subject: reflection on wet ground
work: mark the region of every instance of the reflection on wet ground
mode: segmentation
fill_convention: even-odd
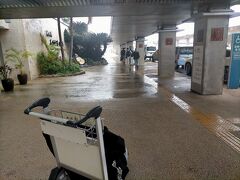
[[[157,72],[157,63],[146,63],[144,67],[139,67],[137,70],[136,67],[117,63],[112,61],[109,65],[105,66],[102,66],[86,68],[86,74],[79,76],[63,78],[57,78],[39,79],[33,82],[32,86],[28,89],[32,91],[34,87],[35,92],[43,93],[44,96],[63,96],[71,100],[77,101],[80,100],[103,100],[123,98],[150,97],[157,97],[163,90],[165,95],[169,98],[169,100],[186,112],[193,116],[197,120],[240,153],[240,139],[234,135],[240,131],[238,127],[233,133],[229,132],[232,131],[230,127],[237,127],[230,122],[226,121],[222,117],[217,114],[205,113],[193,107],[175,94],[189,94],[190,90],[190,77],[179,73],[173,78],[166,78],[158,79]],[[21,90],[21,94],[22,94],[25,89],[27,94],[27,88]],[[219,118],[221,118],[224,123],[220,123]],[[197,97],[199,95],[193,94]],[[174,94],[170,93],[171,90]],[[223,126],[227,124],[229,126]]]
[[[151,84],[146,83],[144,80],[144,69],[140,67],[137,71],[134,66],[130,66],[126,68],[126,66],[122,64],[113,63],[106,66],[91,67],[85,69],[87,73],[83,75],[69,77],[47,78],[40,78],[29,83],[29,85],[25,87],[21,86],[16,86],[16,90],[12,95],[18,96],[20,92],[21,96],[26,96],[30,95],[28,91],[34,92],[33,96],[47,96],[60,97],[73,98],[74,100],[78,100],[82,99],[87,100],[93,100],[95,99],[100,100],[116,98],[127,98],[149,96],[153,96],[157,93],[157,89],[153,89]]]
[[[201,96],[190,92],[190,78],[177,72],[173,78],[157,79],[157,63],[145,63],[145,67],[137,70],[132,66],[122,65],[113,60],[108,66],[86,67],[86,74],[78,76],[54,78],[40,78],[31,82],[26,86],[16,86],[14,93],[0,93],[0,179],[33,179],[37,177],[41,179],[47,179],[50,170],[56,163],[42,138],[38,119],[23,115],[23,109],[39,97],[48,96],[52,99],[51,107],[79,112],[83,112],[97,105],[101,105],[104,110],[102,114],[105,124],[114,132],[124,137],[129,151],[129,164],[130,172],[126,179],[226,179],[240,179],[239,134],[240,114],[238,106],[240,108],[239,92],[224,90],[224,96]]]

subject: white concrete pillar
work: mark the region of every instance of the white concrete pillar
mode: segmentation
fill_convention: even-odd
[[[136,41],[133,41],[133,52],[136,48]]]
[[[139,65],[144,65],[144,58],[145,54],[144,45],[144,40],[146,39],[142,38],[138,38],[136,41],[136,49],[139,53],[140,56],[139,61]]]
[[[174,30],[161,30],[159,33],[159,37],[158,48],[160,51],[159,59],[158,64],[158,76],[161,77],[169,77],[174,76],[175,68],[175,58],[176,40],[176,29],[172,29]]]
[[[223,86],[223,81],[225,61],[227,41],[229,16],[224,15],[214,16],[213,15],[209,16],[203,16],[203,15],[195,19],[194,38],[194,50],[192,68],[192,73],[191,90],[198,93],[207,95],[208,94],[222,94]]]

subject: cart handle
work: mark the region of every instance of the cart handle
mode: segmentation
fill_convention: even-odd
[[[42,98],[36,101],[31,105],[24,110],[25,115],[26,114],[29,114],[33,108],[38,107],[39,107],[39,106],[44,108],[48,107],[48,106],[50,102],[50,98],[46,97],[47,98]]]
[[[97,106],[95,107],[88,112],[83,118],[76,122],[71,121],[67,121],[67,124],[73,126],[78,126],[85,122],[86,121],[90,118],[95,118],[96,120],[99,116],[100,118],[100,115],[102,111],[102,107],[101,106]]]

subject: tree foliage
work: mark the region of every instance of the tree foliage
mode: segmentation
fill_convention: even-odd
[[[107,48],[107,46],[112,40],[110,36],[106,33],[96,33],[88,32],[88,29],[87,24],[79,22],[75,23],[73,23],[73,54],[76,54],[81,57],[85,59],[90,59],[94,61],[100,61],[105,52]],[[64,30],[64,39],[66,43],[70,43],[70,35],[68,30]]]
[[[47,51],[47,56],[49,60],[59,60],[59,54],[60,48],[57,46],[56,45],[52,45],[48,44],[48,43],[45,37],[40,32],[40,36],[42,44],[43,44]]]
[[[49,57],[46,53],[42,52],[39,52],[37,55],[37,60],[40,73],[40,74],[44,75],[61,74],[71,74],[73,73],[80,72],[80,68],[79,64],[73,63],[70,64],[66,62],[64,63],[58,59],[49,59]]]
[[[40,35],[41,41],[44,46],[46,49],[46,51],[42,51],[37,54],[37,61],[39,70],[42,75],[61,74],[70,74],[78,72],[80,72],[80,68],[79,64],[73,63],[69,64],[66,60],[62,61],[59,56],[59,54],[60,48],[57,46],[48,44],[48,43],[45,37],[41,34]]]

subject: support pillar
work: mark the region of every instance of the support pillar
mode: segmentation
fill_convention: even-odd
[[[158,48],[160,51],[160,55],[158,63],[158,76],[161,77],[170,77],[174,76],[175,70],[175,62],[176,36],[176,29],[172,30],[161,30],[159,33],[159,37]]]
[[[217,95],[222,94],[223,88],[224,66],[225,66],[226,50],[227,43],[228,29],[229,16],[225,15],[220,15],[216,16],[212,15],[206,16],[202,15],[195,18],[194,39],[194,48],[192,68],[192,73],[191,90],[200,94],[207,95]]]
[[[139,53],[140,56],[139,61],[139,65],[144,65],[144,57],[145,55],[144,42],[145,39],[143,38],[138,38],[136,41],[136,49]]]

